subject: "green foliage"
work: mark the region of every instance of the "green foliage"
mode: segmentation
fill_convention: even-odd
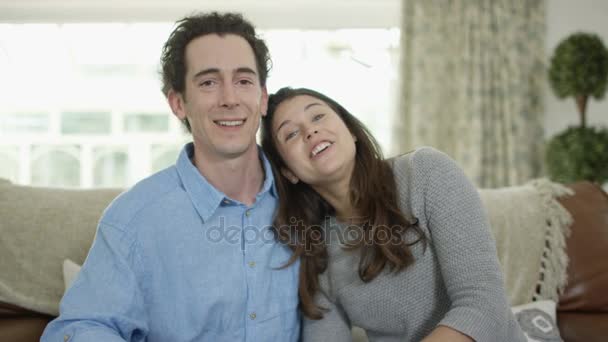
[[[605,183],[608,179],[608,129],[604,128],[602,129],[591,127],[587,128],[577,127],[569,127],[568,129],[552,138],[549,142],[546,153],[546,161],[550,178],[554,181],[564,183],[568,183],[581,180],[587,180],[601,184]]]
[[[602,99],[605,93],[608,80],[608,51],[599,37],[595,34],[579,33],[574,33],[559,43],[550,62],[549,77],[550,83],[555,94],[559,98],[563,98],[571,96],[592,96],[598,99]]]

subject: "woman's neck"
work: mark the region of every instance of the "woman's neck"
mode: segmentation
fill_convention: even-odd
[[[336,218],[340,221],[349,223],[357,220],[359,214],[357,209],[353,205],[350,194],[350,178],[344,178],[340,181],[314,186],[313,189],[331,205],[335,209]]]

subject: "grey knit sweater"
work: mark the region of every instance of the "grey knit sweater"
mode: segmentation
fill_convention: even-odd
[[[509,308],[494,242],[489,229],[489,223],[476,189],[456,164],[446,155],[431,148],[422,148],[394,159],[393,166],[401,209],[419,220],[419,226],[429,239],[426,250],[420,242],[411,249],[416,260],[413,265],[398,273],[391,273],[386,270],[369,283],[363,283],[358,277],[359,251],[345,251],[341,246],[340,238],[348,229],[331,217],[326,227],[329,261],[328,269],[320,276],[321,290],[315,297],[317,304],[329,309],[321,320],[304,319],[303,342],[332,342],[351,341],[351,325],[364,328],[370,341],[420,341],[439,325],[448,326],[482,342],[515,342],[527,341]]]

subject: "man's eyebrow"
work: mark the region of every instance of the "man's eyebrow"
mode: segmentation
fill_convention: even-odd
[[[207,68],[209,69],[204,69],[196,73],[193,77],[193,79],[195,79],[205,75],[216,73],[218,73],[221,71],[217,68]]]
[[[208,68],[200,71],[196,73],[193,77],[193,79],[195,79],[202,76],[215,73],[220,73],[220,69],[218,68]],[[252,69],[248,67],[240,67],[235,70],[235,73],[247,73],[255,75],[257,75],[257,73]]]
[[[255,75],[257,75],[257,73],[252,69],[248,67],[240,67],[236,69],[236,73],[249,73]]]

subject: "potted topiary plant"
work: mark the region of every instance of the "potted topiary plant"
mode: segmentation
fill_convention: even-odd
[[[574,97],[580,117],[580,125],[568,127],[565,131],[551,138],[548,143],[546,153],[547,166],[550,177],[555,181],[566,183],[581,180],[588,180],[602,184],[608,180],[608,128],[587,127],[586,118],[586,110],[589,97],[600,100],[605,96],[608,80],[608,51],[599,37],[595,34],[581,33],[574,33],[559,43],[550,61],[549,78],[552,89],[558,98]]]

